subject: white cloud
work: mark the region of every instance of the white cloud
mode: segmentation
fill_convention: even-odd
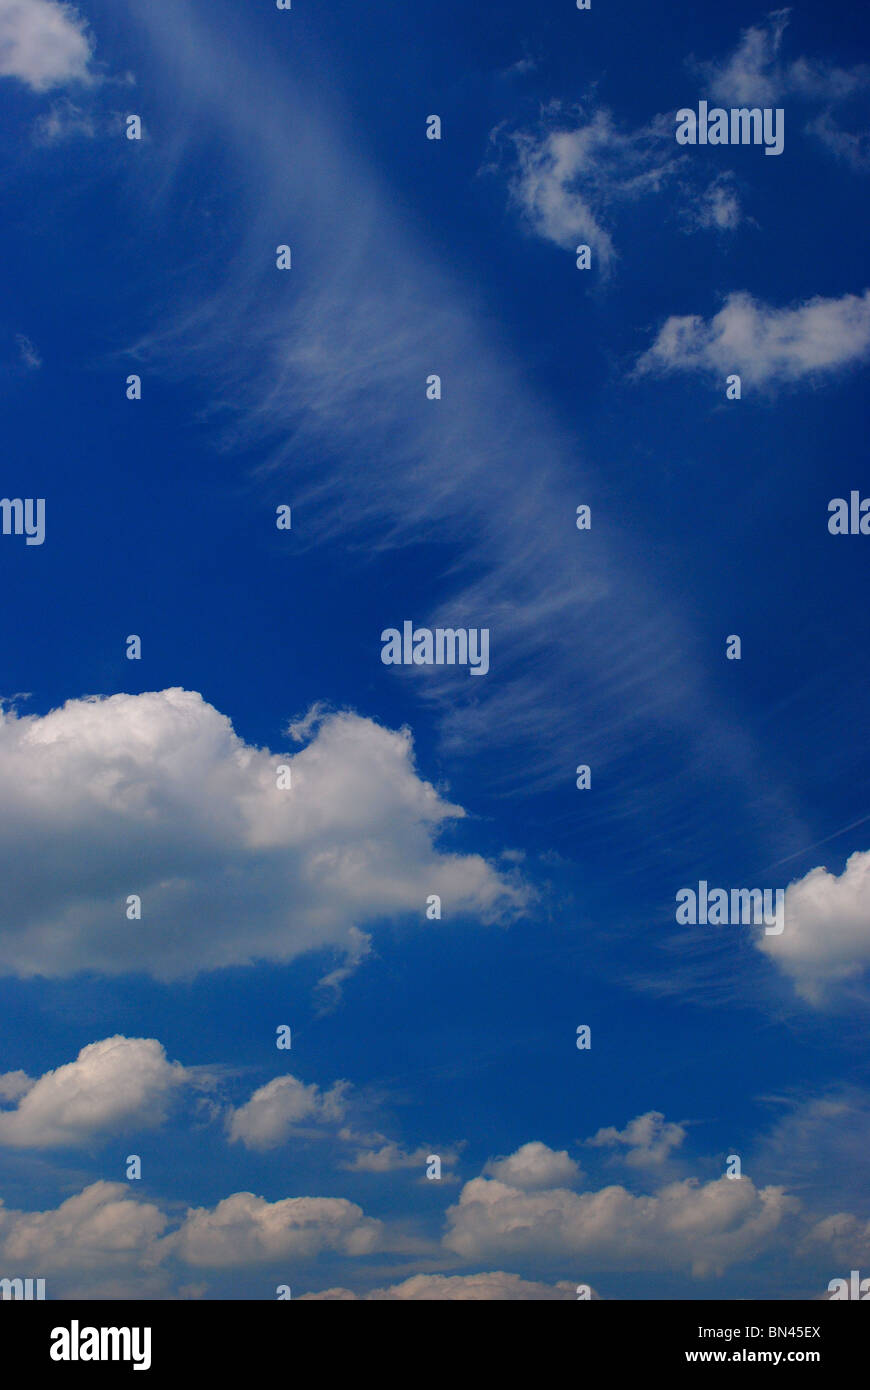
[[[765,22],[742,31],[740,40],[734,51],[723,62],[703,64],[701,69],[707,74],[710,96],[713,100],[736,105],[752,104],[775,105],[782,94],[783,76],[776,68],[777,59],[789,13],[788,9],[781,9],[770,13]]]
[[[733,185],[733,176],[728,173],[723,173],[715,178],[708,186],[701,196],[694,213],[695,224],[702,228],[723,231],[733,231],[740,225],[742,218],[740,202]]]
[[[19,79],[38,93],[73,82],[87,83],[93,80],[89,67],[92,56],[92,48],[84,20],[71,5],[57,3],[53,0],[0,0],[0,75]]]
[[[0,725],[0,797],[5,809],[0,835],[0,870],[5,886],[0,918],[0,971],[17,974],[63,976],[86,969],[112,974],[140,970],[165,980],[258,960],[289,961],[307,951],[328,948],[359,959],[358,922],[411,916],[423,923],[427,894],[438,893],[448,914],[470,913],[486,921],[507,920],[530,898],[513,873],[500,875],[480,856],[440,852],[435,843],[441,827],[465,814],[417,776],[409,731],[394,732],[349,712],[326,716],[308,747],[284,757],[244,744],[227,719],[194,692],[171,690],[70,702],[43,717],[4,713]],[[134,893],[142,898],[142,922],[126,920],[126,898]],[[290,789],[278,789],[276,771],[282,763],[292,768]]]
[[[285,1199],[271,1203],[251,1193],[237,1193],[219,1202],[213,1209],[190,1209],[179,1231],[167,1239],[167,1246],[185,1262],[195,1267],[224,1268],[266,1263],[284,1258],[310,1258],[330,1249],[351,1256],[365,1255],[381,1247],[383,1235],[382,1223],[366,1217],[360,1207],[344,1199],[303,1197]]]
[[[613,1127],[601,1128],[587,1143],[594,1147],[621,1147],[625,1148],[624,1161],[629,1166],[641,1168],[659,1166],[669,1158],[672,1150],[678,1148],[685,1138],[686,1130],[678,1124],[666,1122],[662,1112],[650,1111],[631,1120],[622,1132]]]
[[[290,1074],[276,1078],[257,1090],[244,1105],[231,1111],[228,1117],[229,1142],[241,1141],[247,1149],[267,1150],[283,1144],[303,1121],[307,1126],[319,1124],[332,1125],[342,1122],[345,1111],[344,1096],[348,1083],[339,1081],[325,1093],[316,1085],[305,1085]]]
[[[776,308],[756,300],[747,292],[731,293],[720,311],[707,323],[700,315],[672,316],[666,321],[649,350],[638,360],[638,372],[655,372],[704,370],[721,376],[737,372],[745,382],[758,385],[794,382],[804,378],[833,372],[865,359],[870,351],[870,289],[861,295],[848,294],[839,299],[814,298],[792,308]]]
[[[24,1071],[19,1070],[0,1074],[0,1100],[13,1101],[20,1099],[35,1083]]]
[[[526,1280],[515,1274],[495,1271],[468,1275],[417,1274],[391,1287],[374,1289],[360,1297],[367,1301],[560,1301],[577,1300],[577,1286],[569,1281],[561,1281],[553,1285]],[[345,1288],[332,1288],[319,1293],[301,1295],[300,1301],[356,1301],[360,1296]],[[592,1301],[600,1298],[592,1289]]]
[[[489,1160],[483,1172],[509,1186],[526,1191],[558,1185],[567,1185],[576,1182],[582,1176],[578,1165],[565,1150],[555,1151],[540,1141],[533,1141],[523,1145],[515,1152],[507,1157]]]
[[[119,1035],[84,1046],[75,1061],[50,1071],[32,1083],[21,1072],[0,1077],[0,1094],[11,1100],[9,1078],[22,1078],[17,1109],[0,1111],[0,1146],[23,1148],[53,1148],[85,1146],[100,1135],[116,1134],[123,1128],[155,1128],[164,1121],[170,1101],[180,1087],[190,1082],[191,1076],[180,1064],[168,1062],[163,1046],[157,1040],[129,1038]]]
[[[619,1185],[581,1194],[562,1188],[529,1193],[481,1176],[463,1187],[458,1203],[447,1211],[449,1227],[444,1246],[470,1261],[510,1256],[582,1261],[597,1269],[690,1269],[697,1278],[721,1273],[731,1264],[755,1256],[778,1238],[786,1216],[799,1206],[780,1186],[757,1189],[745,1175],[740,1181],[724,1178],[701,1185],[695,1178],[665,1186],[654,1195],[636,1196]]]
[[[9,1211],[0,1204],[0,1254],[4,1268],[13,1271],[39,1271],[39,1277],[58,1271],[99,1269],[117,1265],[151,1266],[160,1257],[156,1242],[165,1229],[167,1218],[155,1205],[134,1198],[125,1184],[99,1181],[67,1199],[56,1209],[38,1212]]]
[[[777,936],[758,936],[755,943],[790,979],[798,995],[813,1005],[822,1005],[860,985],[870,965],[870,851],[852,853],[839,877],[820,866],[786,887],[783,932]]]
[[[518,165],[510,185],[512,197],[538,235],[569,249],[582,242],[589,244],[602,268],[607,269],[614,254],[613,240],[602,219],[611,206],[661,189],[673,166],[673,156],[667,153],[658,125],[630,132],[620,131],[607,111],[600,110],[572,126],[564,125],[535,134],[520,132],[510,135]],[[557,106],[547,119],[564,120]]]
[[[765,20],[744,30],[735,49],[725,60],[697,65],[707,79],[710,98],[723,104],[774,106],[788,95],[810,101],[838,102],[847,99],[870,84],[870,67],[862,64],[847,70],[819,60],[810,61],[802,57],[790,63],[781,62],[780,55],[783,37],[789,21],[790,9],[784,8],[769,13]]]
[[[413,1151],[408,1151],[395,1142],[390,1141],[375,1149],[359,1150],[351,1162],[343,1165],[348,1171],[359,1171],[373,1173],[387,1173],[418,1168],[423,1172],[429,1155],[434,1152],[438,1153],[442,1163],[442,1169],[455,1161],[455,1154],[442,1152],[429,1146],[421,1146]]]

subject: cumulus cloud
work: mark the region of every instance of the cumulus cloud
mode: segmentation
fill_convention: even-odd
[[[724,1178],[703,1185],[695,1178],[665,1186],[654,1195],[635,1196],[620,1185],[578,1194],[565,1188],[526,1192],[494,1179],[479,1177],[464,1185],[457,1205],[450,1208],[444,1246],[466,1259],[475,1261],[506,1256],[585,1261],[594,1267],[627,1270],[690,1268],[696,1278],[722,1273],[729,1265],[756,1255],[778,1237],[786,1217],[800,1206],[779,1187],[756,1188],[747,1176],[737,1182]]]
[[[469,1275],[416,1275],[390,1287],[373,1289],[360,1297],[347,1288],[332,1288],[322,1292],[302,1295],[300,1301],[348,1301],[361,1299],[373,1301],[564,1301],[577,1299],[577,1286],[569,1281],[561,1281],[553,1285],[526,1280],[515,1274],[494,1271]],[[601,1298],[595,1291],[591,1290],[592,1301]]]
[[[674,156],[667,151],[659,123],[633,131],[622,131],[606,110],[570,120],[554,105],[547,116],[547,128],[537,132],[514,132],[509,136],[516,162],[510,185],[511,197],[537,235],[570,249],[580,242],[589,244],[603,269],[607,269],[615,253],[612,238],[604,220],[611,207],[660,190],[674,165]]]
[[[34,1085],[34,1081],[24,1071],[18,1070],[0,1074],[0,1100],[7,1101],[14,1101],[19,1099]]]
[[[212,1209],[200,1208],[189,1211],[179,1231],[167,1239],[167,1244],[178,1257],[192,1266],[217,1269],[266,1263],[284,1258],[310,1258],[328,1250],[352,1256],[366,1255],[381,1247],[383,1236],[383,1223],[366,1217],[359,1206],[344,1199],[299,1197],[270,1202],[249,1192],[235,1194],[221,1201]]]
[[[850,855],[840,876],[818,866],[786,888],[783,932],[778,936],[758,936],[755,943],[790,979],[798,995],[812,1005],[821,1006],[855,990],[861,983],[870,964],[870,850]]]
[[[638,373],[701,370],[720,375],[739,372],[743,380],[756,385],[787,383],[840,370],[865,359],[870,351],[870,289],[861,295],[848,294],[836,300],[817,297],[791,308],[777,308],[756,300],[747,292],[731,293],[720,311],[708,323],[699,315],[671,316],[661,328],[652,346],[637,362]]]
[[[0,1097],[15,1100],[16,1078],[20,1101],[13,1111],[0,1110],[0,1146],[24,1148],[76,1147],[88,1144],[97,1137],[117,1133],[121,1127],[141,1129],[157,1127],[164,1121],[171,1098],[193,1076],[178,1063],[169,1063],[162,1045],[157,1040],[129,1038],[119,1035],[84,1046],[75,1061],[50,1071],[33,1082],[20,1071],[0,1078]]]
[[[669,1158],[672,1151],[683,1143],[686,1133],[684,1127],[667,1121],[661,1112],[651,1111],[632,1119],[622,1131],[612,1127],[601,1128],[587,1143],[594,1147],[621,1148],[625,1150],[623,1157],[627,1165],[641,1168],[659,1166]]]
[[[565,1150],[555,1151],[540,1141],[533,1141],[523,1145],[514,1153],[506,1157],[491,1160],[485,1165],[484,1173],[505,1184],[524,1191],[574,1183],[582,1176],[578,1165]]]
[[[390,730],[350,712],[325,716],[308,746],[283,758],[238,739],[229,720],[195,693],[175,688],[160,692],[73,700],[43,717],[5,712],[0,720],[0,795],[5,811],[0,832],[0,869],[5,889],[0,915],[0,972],[63,977],[87,969],[109,974],[140,971],[167,980],[260,960],[289,961],[308,951],[328,949],[360,959],[359,923],[412,916],[423,922],[427,894],[440,894],[447,914],[470,913],[485,921],[508,920],[530,899],[514,871],[499,873],[480,856],[442,852],[435,844],[441,828],[465,815],[417,775],[410,732]],[[142,922],[126,920],[127,897],[142,898]],[[291,768],[289,789],[277,786],[281,765]]]
[[[232,1110],[228,1117],[228,1134],[231,1142],[241,1141],[247,1149],[266,1150],[279,1146],[303,1123],[307,1126],[337,1124],[343,1119],[345,1112],[344,1096],[348,1083],[340,1081],[324,1093],[316,1084],[306,1085],[290,1074],[276,1078],[257,1090],[244,1105]]]
[[[154,1204],[133,1198],[126,1184],[99,1181],[67,1199],[57,1209],[35,1212],[8,1211],[0,1202],[0,1254],[5,1270],[40,1271],[40,1276],[67,1270],[80,1271],[132,1264],[141,1267],[153,1264],[160,1258],[157,1243],[167,1224],[167,1218]]]
[[[73,82],[87,83],[93,80],[91,71],[92,47],[84,20],[71,5],[58,3],[53,0],[0,0],[0,76],[17,78],[39,93]]]

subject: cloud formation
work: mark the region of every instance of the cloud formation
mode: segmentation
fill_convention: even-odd
[[[661,189],[674,167],[675,156],[664,143],[661,122],[633,131],[620,130],[607,110],[565,116],[556,104],[547,113],[545,129],[537,132],[514,132],[509,138],[514,150],[516,168],[510,183],[511,197],[537,235],[567,249],[581,242],[590,245],[601,268],[607,271],[615,253],[611,235],[604,222],[609,208]]]
[[[53,0],[0,0],[0,76],[17,78],[38,94],[69,83],[88,83],[94,79],[91,71],[92,47],[85,21],[71,5],[58,3]]]
[[[416,774],[410,732],[390,730],[349,712],[324,717],[304,749],[283,757],[243,743],[227,719],[196,693],[175,688],[157,692],[70,701],[43,717],[4,713],[0,722],[0,795],[6,811],[0,831],[0,872],[7,887],[0,913],[0,972],[63,977],[88,968],[103,973],[144,972],[165,980],[258,960],[289,961],[307,951],[330,949],[361,959],[358,924],[410,916],[423,922],[427,894],[441,895],[445,914],[469,913],[485,921],[509,920],[530,898],[514,874],[498,873],[481,856],[441,852],[435,844],[441,828],[465,814]],[[141,897],[142,921],[126,919],[130,895]],[[278,787],[280,766],[290,767],[290,786]]]
[[[366,1217],[359,1206],[344,1199],[300,1197],[270,1202],[249,1192],[241,1192],[222,1200],[212,1209],[190,1209],[180,1229],[168,1241],[168,1247],[190,1266],[218,1269],[266,1263],[285,1258],[311,1258],[329,1249],[350,1256],[367,1255],[382,1246],[383,1223]]]
[[[790,308],[777,308],[757,300],[747,292],[730,293],[722,309],[707,323],[700,315],[670,316],[663,325],[652,345],[638,361],[637,372],[705,371],[722,377],[733,372],[752,385],[776,385],[833,373],[865,360],[870,352],[870,289],[859,295],[847,294],[838,299],[816,297]]]
[[[176,1092],[194,1078],[178,1063],[168,1061],[162,1044],[154,1039],[129,1038],[119,1035],[83,1046],[75,1061],[48,1072],[34,1082],[19,1072],[0,1077],[0,1097],[15,1099],[15,1078],[19,1078],[17,1107],[13,1110],[0,1110],[0,1146],[19,1148],[69,1148],[87,1145],[98,1137],[115,1134],[123,1128],[145,1129],[159,1127],[165,1121],[170,1103]]]
[[[341,1121],[345,1113],[344,1094],[349,1083],[339,1081],[325,1093],[316,1084],[306,1085],[291,1075],[277,1077],[257,1090],[245,1104],[232,1110],[228,1117],[228,1131],[230,1142],[241,1141],[246,1148],[263,1151],[274,1148],[284,1143],[298,1126],[333,1125]]]
[[[623,1160],[628,1166],[642,1168],[659,1166],[669,1158],[672,1151],[683,1143],[686,1133],[685,1127],[667,1121],[661,1112],[651,1111],[632,1119],[622,1131],[612,1127],[601,1128],[587,1143],[592,1147],[624,1148]]]
[[[791,981],[797,994],[811,1005],[821,1006],[858,992],[870,964],[870,851],[851,854],[840,876],[820,866],[787,887],[785,895],[784,929],[780,936],[759,936],[754,943]]]
[[[527,1192],[490,1178],[477,1177],[463,1187],[458,1203],[447,1211],[449,1228],[443,1244],[466,1260],[518,1257],[587,1263],[596,1269],[690,1269],[695,1278],[720,1274],[730,1265],[759,1253],[778,1235],[788,1214],[800,1206],[779,1187],[758,1188],[745,1176],[738,1181],[723,1178],[702,1185],[696,1178],[669,1184],[653,1195],[636,1196],[620,1185],[578,1194],[565,1188]]]
[[[577,1286],[565,1280],[552,1285],[526,1280],[515,1274],[495,1271],[468,1275],[418,1274],[390,1287],[374,1289],[361,1296],[345,1288],[332,1288],[322,1292],[301,1295],[300,1301],[356,1301],[360,1299],[371,1301],[567,1301],[577,1299]],[[592,1289],[592,1301],[600,1296]]]
[[[548,1187],[573,1184],[582,1176],[578,1165],[565,1150],[555,1151],[540,1141],[533,1141],[523,1145],[514,1153],[506,1157],[489,1160],[483,1173],[507,1185],[525,1191]]]

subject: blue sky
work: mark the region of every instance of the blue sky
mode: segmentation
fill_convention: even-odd
[[[401,7],[154,0],[149,7],[0,0],[5,295],[0,313],[0,396],[5,414],[4,497],[45,498],[45,542],[0,535],[4,581],[0,961],[0,1274],[47,1278],[49,1296],[271,1298],[286,1283],[295,1297],[574,1298],[581,1283],[603,1298],[815,1297],[870,1258],[870,1195],[860,1166],[870,1132],[870,1084],[864,1059],[870,956],[866,536],[829,533],[830,499],[869,494],[862,413],[870,324],[864,245],[869,77],[866,20],[850,6],[608,6]],[[491,631],[490,671],[383,665],[380,633],[404,622]],[[674,114],[699,103],[783,110],[785,148],[677,145]],[[676,923],[675,894],[699,885],[785,890],[785,929]],[[292,530],[276,529],[278,506],[292,506]]]

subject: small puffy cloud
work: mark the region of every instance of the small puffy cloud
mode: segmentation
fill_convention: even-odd
[[[92,48],[84,20],[71,5],[48,0],[0,0],[0,76],[17,78],[38,93],[74,82],[87,83],[94,80],[89,67],[92,57]]]
[[[574,117],[570,124],[557,105],[547,115],[547,128],[536,132],[514,132],[508,137],[514,152],[514,170],[510,184],[511,197],[537,235],[568,249],[582,242],[590,245],[603,269],[607,269],[614,255],[612,236],[604,223],[608,209],[662,188],[675,162],[658,124],[629,132],[618,129],[608,111],[600,110],[589,116]]]
[[[38,1212],[9,1211],[0,1204],[0,1255],[5,1270],[40,1271],[40,1277],[59,1271],[74,1270],[78,1272],[121,1265],[147,1266],[155,1263],[159,1257],[157,1242],[167,1224],[167,1217],[153,1204],[135,1199],[126,1184],[100,1181],[67,1199],[56,1209]]]
[[[0,1094],[7,1100],[14,1099],[15,1078],[19,1078],[19,1101],[15,1110],[0,1110],[0,1146],[20,1148],[54,1148],[82,1146],[121,1129],[158,1127],[164,1120],[173,1095],[192,1078],[180,1064],[168,1062],[163,1046],[156,1039],[139,1039],[116,1036],[84,1046],[75,1061],[48,1072],[34,1082],[20,1072],[0,1077]]]
[[[745,381],[758,385],[787,383],[840,370],[865,359],[870,353],[870,289],[861,295],[848,294],[838,299],[815,298],[791,308],[776,308],[756,300],[747,292],[732,293],[718,313],[708,323],[699,315],[673,316],[666,321],[649,350],[638,360],[638,373],[703,370],[721,376],[738,372]]]
[[[870,851],[851,854],[839,877],[820,866],[788,886],[785,893],[784,930],[780,935],[764,935],[756,938],[755,944],[791,981],[798,995],[812,1005],[821,1006],[860,986],[870,965]]]
[[[624,1148],[623,1158],[627,1165],[640,1168],[659,1166],[669,1158],[672,1151],[682,1144],[687,1131],[677,1123],[666,1122],[662,1112],[651,1111],[635,1118],[621,1131],[613,1127],[601,1128],[587,1143],[594,1147]]]
[[[323,1093],[316,1084],[306,1085],[290,1074],[276,1078],[257,1090],[245,1104],[230,1111],[227,1124],[230,1142],[241,1141],[246,1148],[263,1151],[282,1145],[299,1126],[334,1125],[343,1121],[345,1110],[344,1095],[349,1083],[339,1082]]]
[[[569,1281],[561,1281],[553,1285],[526,1280],[515,1274],[494,1271],[468,1275],[418,1274],[390,1287],[374,1289],[360,1297],[365,1300],[374,1301],[568,1301],[577,1299],[577,1286]],[[345,1288],[333,1288],[322,1292],[302,1295],[300,1301],[356,1301],[360,1296]],[[591,1289],[591,1300],[597,1300],[601,1297]]]
[[[723,232],[735,230],[741,224],[742,216],[739,198],[734,188],[733,177],[727,173],[723,173],[713,180],[702,194],[694,210],[694,222],[697,227]]]
[[[345,1199],[304,1197],[283,1199],[273,1203],[248,1192],[235,1194],[221,1201],[212,1209],[200,1208],[189,1211],[179,1231],[167,1239],[167,1246],[187,1264],[203,1268],[227,1268],[268,1263],[287,1258],[310,1258],[328,1250],[352,1256],[366,1255],[381,1247],[383,1232],[382,1223],[365,1216],[361,1208]]]
[[[525,1191],[549,1187],[570,1185],[578,1181],[582,1175],[579,1167],[566,1151],[554,1151],[541,1141],[533,1141],[523,1145],[514,1153],[506,1157],[490,1160],[486,1165],[484,1171],[487,1175],[515,1188]]]
[[[779,1187],[756,1188],[747,1176],[737,1182],[724,1178],[701,1185],[696,1178],[667,1185],[654,1195],[635,1196],[620,1185],[578,1194],[565,1188],[527,1192],[481,1176],[464,1185],[457,1205],[449,1208],[445,1246],[468,1261],[509,1257],[581,1261],[592,1267],[628,1270],[689,1268],[697,1278],[721,1273],[730,1265],[757,1255],[778,1239],[787,1216],[800,1206]]]
[[[452,915],[471,914],[483,921],[506,921],[523,909],[531,895],[512,868],[498,871],[479,855],[443,852],[435,843],[443,827],[465,815],[417,775],[409,730],[393,731],[350,712],[324,716],[306,747],[282,757],[238,739],[228,719],[192,691],[177,690],[74,700],[42,717],[0,712],[0,871],[5,888],[0,913],[0,973],[60,977],[88,969],[109,975],[141,971],[165,980],[261,961],[290,961],[307,952],[330,950],[352,962],[362,959],[368,942],[361,925],[405,917],[423,923],[426,895],[438,894]],[[133,893],[142,899],[142,926],[126,920],[127,900]],[[278,786],[280,766],[290,767],[290,786]]]

